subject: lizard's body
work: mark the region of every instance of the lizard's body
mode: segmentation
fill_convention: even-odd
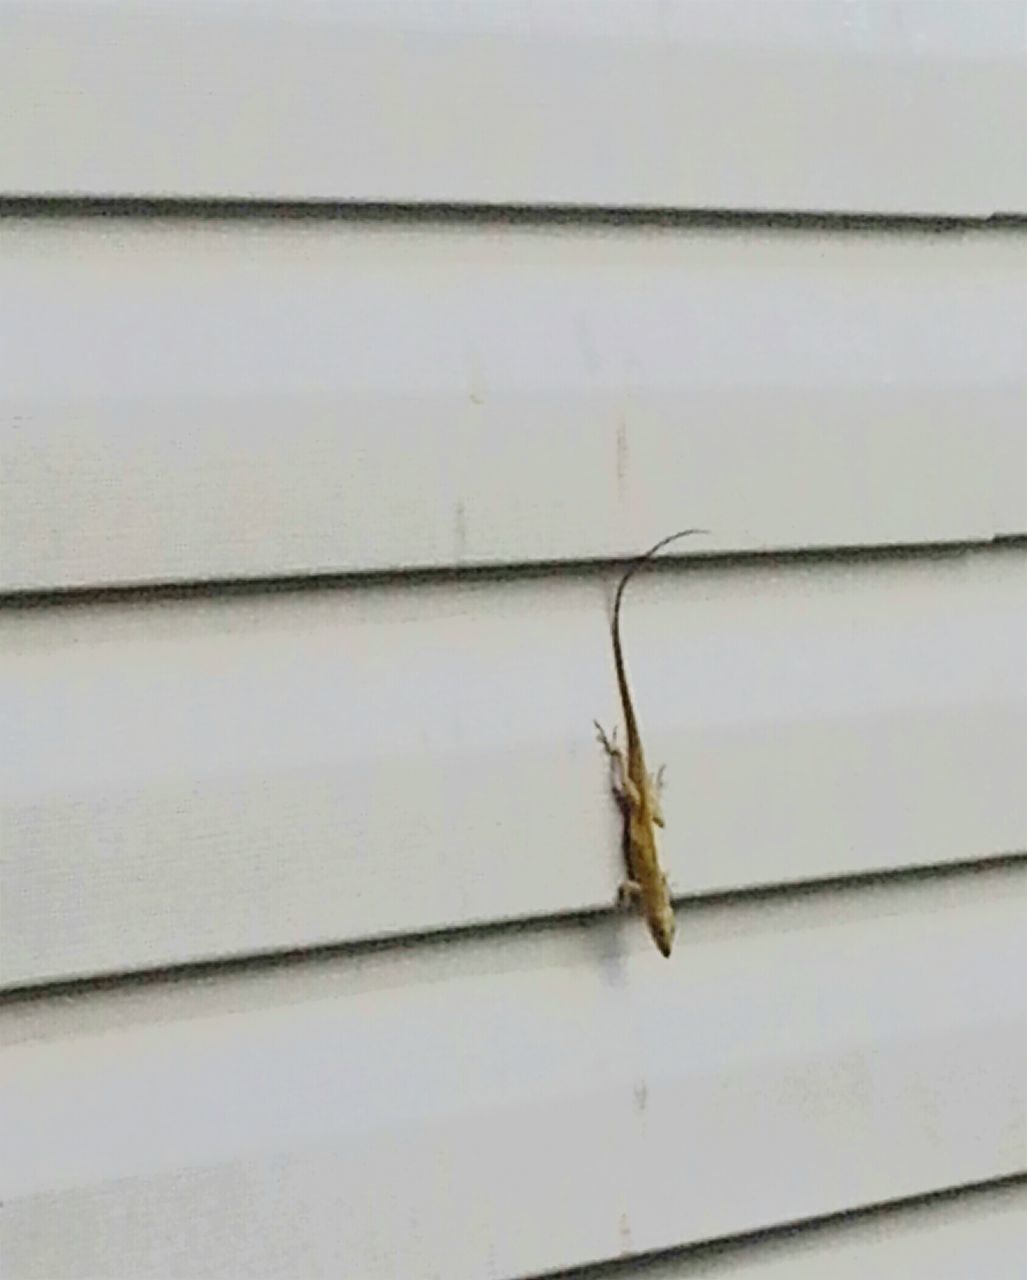
[[[660,865],[654,827],[664,825],[659,796],[662,769],[655,779],[648,773],[637,719],[627,679],[620,632],[620,610],[625,587],[635,572],[664,546],[678,538],[705,531],[693,529],[678,532],[661,540],[634,563],[622,577],[616,592],[611,628],[615,670],[625,726],[626,748],[622,752],[597,723],[599,738],[615,769],[614,791],[624,813],[625,827],[624,840],[627,877],[621,887],[621,896],[639,900],[650,932],[657,947],[665,957],[670,955],[675,932],[675,918],[667,879]]]

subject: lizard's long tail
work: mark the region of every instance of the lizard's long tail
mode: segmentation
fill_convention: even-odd
[[[622,596],[627,583],[642,566],[651,559],[662,549],[669,544],[684,537],[699,534],[708,534],[710,530],[699,528],[690,528],[673,533],[661,539],[635,560],[626,571],[621,579],[616,592],[613,619],[615,636],[619,627],[619,618]]]
[[[661,539],[633,562],[623,575],[616,590],[612,623],[612,635],[616,675],[624,714],[626,721],[625,728],[629,745],[638,743],[638,726],[634,720],[633,705],[628,687],[620,635],[620,613],[623,594],[626,586],[635,573],[664,547],[677,540],[694,534],[709,533],[706,529],[693,528],[675,532]]]

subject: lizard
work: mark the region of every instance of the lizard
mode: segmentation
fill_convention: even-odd
[[[623,751],[616,743],[616,732],[609,738],[598,721],[594,722],[600,743],[611,762],[613,790],[624,816],[624,846],[627,875],[620,887],[618,896],[621,902],[639,901],[651,935],[663,957],[670,957],[676,925],[668,882],[659,861],[654,827],[664,827],[664,820],[659,795],[662,786],[663,768],[654,777],[648,774],[639,726],[627,679],[620,630],[620,613],[625,587],[636,572],[666,545],[680,538],[709,531],[700,528],[678,531],[660,540],[633,563],[623,575],[616,590],[611,626],[614,665],[625,728],[626,747]]]

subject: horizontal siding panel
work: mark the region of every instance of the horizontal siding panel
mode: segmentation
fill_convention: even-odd
[[[609,1280],[620,1280],[636,1274],[647,1280],[825,1280],[864,1280],[868,1275],[880,1280],[908,1280],[929,1277],[936,1280],[1022,1280],[1027,1247],[1027,1182],[972,1191],[928,1205],[884,1210],[854,1222],[817,1225],[800,1231],[790,1230],[780,1238],[750,1242],[649,1265],[641,1272],[611,1270]]]
[[[52,605],[1,612],[0,716],[18,750],[4,759],[3,979],[17,983],[609,906],[619,876],[617,819],[591,720],[616,718],[607,626],[608,576],[567,574],[541,578],[342,586],[333,589]],[[652,763],[668,763],[666,857],[677,892],[688,894],[1010,854],[1027,849],[1027,667],[1027,552],[1012,547],[906,559],[724,564],[679,562],[637,580],[625,611],[625,644]]]
[[[86,218],[0,221],[0,474],[0,588],[19,590],[621,556],[686,523],[711,528],[707,548],[733,550],[972,540],[1027,533],[1023,406],[1027,401],[1027,230],[993,229],[948,234],[733,228],[442,225],[296,221]]]
[[[1027,9],[1021,0],[872,4],[739,0],[730,3],[525,0],[391,0],[275,0],[243,5],[214,0],[181,0],[173,6],[96,0],[6,0],[0,19],[0,186],[7,194],[248,198],[793,210],[985,216],[1027,210],[1027,168],[1019,142],[1027,132]]]
[[[306,1276],[504,1278],[747,1231],[952,1186],[1022,1173],[1027,1169],[1027,1010],[1018,976],[1027,971],[1027,878],[1022,865],[929,882],[694,908],[684,916],[680,951],[668,966],[630,921],[610,921],[332,959],[287,969],[10,1006],[4,1011],[5,1275],[21,1277]]]

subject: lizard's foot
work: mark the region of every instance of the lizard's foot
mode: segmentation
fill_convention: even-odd
[[[616,742],[616,727],[610,736],[608,736],[598,721],[593,721],[594,725],[597,731],[597,740],[610,758],[618,758],[620,755],[620,750]]]
[[[609,737],[598,722],[594,721],[597,732],[597,739],[609,758],[611,769],[611,786],[618,803],[623,807],[631,798],[632,793],[637,794],[628,777],[625,758],[616,741],[616,728]]]
[[[640,900],[642,893],[641,886],[637,881],[630,879],[625,879],[618,885],[617,904],[622,909],[628,909]]]

